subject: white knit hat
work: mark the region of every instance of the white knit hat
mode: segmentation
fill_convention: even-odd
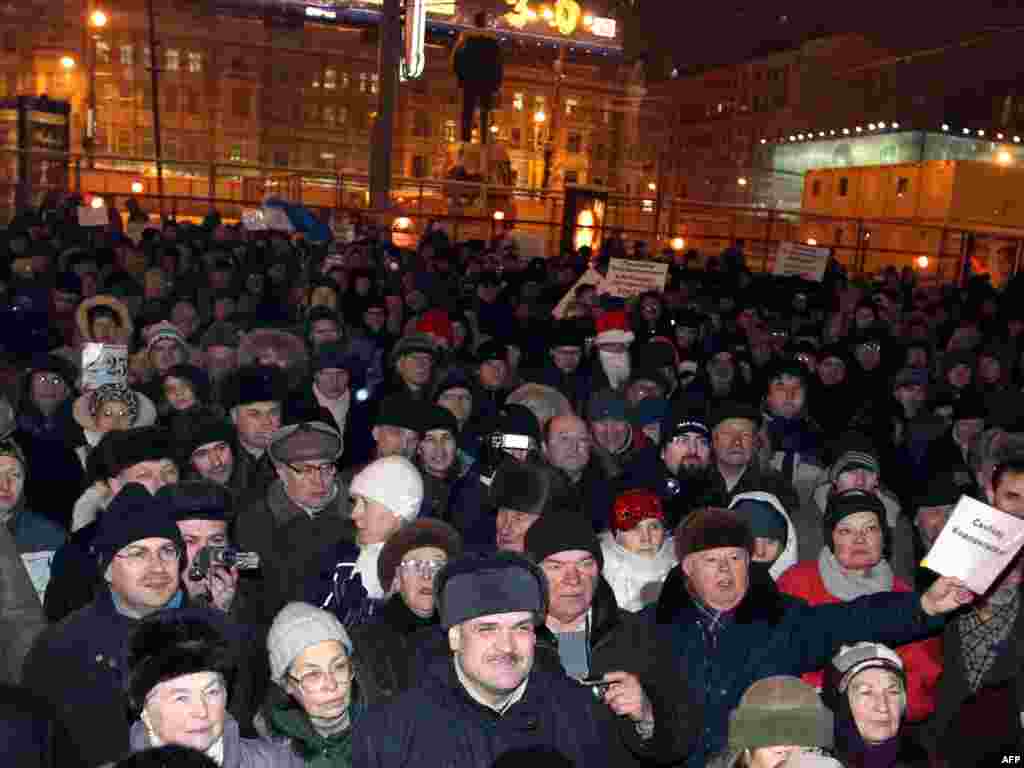
[[[333,614],[309,604],[300,602],[291,602],[283,607],[274,620],[268,634],[267,643],[272,681],[282,684],[290,666],[299,655],[308,648],[325,641],[339,641],[348,654],[352,654],[352,642],[345,628]]]
[[[380,503],[404,522],[409,522],[417,517],[424,494],[424,487],[420,473],[409,460],[401,456],[389,456],[377,460],[368,465],[353,478],[349,488],[349,493]]]
[[[891,670],[902,677],[904,673],[903,661],[896,652],[884,645],[877,643],[859,642],[849,646],[843,645],[838,653],[832,658],[832,664],[839,673],[840,677],[837,688],[840,693],[845,693],[852,680],[860,671],[870,668],[882,668]]]

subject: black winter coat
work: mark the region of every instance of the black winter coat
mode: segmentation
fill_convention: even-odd
[[[547,664],[534,663],[522,699],[500,715],[471,699],[457,678],[451,655],[434,655],[418,686],[369,711],[355,724],[353,738],[353,764],[365,768],[491,768],[496,759],[508,751],[540,747],[554,747],[577,766],[588,768],[611,768],[608,738],[600,723],[599,704],[590,692]]]

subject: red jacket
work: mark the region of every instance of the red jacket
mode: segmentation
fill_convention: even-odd
[[[941,636],[931,638],[900,646],[895,649],[903,661],[906,674],[908,707],[906,719],[912,722],[923,720],[934,711],[937,683],[941,675],[943,654]],[[816,560],[803,560],[787,570],[777,581],[778,588],[785,593],[803,599],[811,605],[834,604],[842,601],[826,590]],[[803,680],[821,690],[823,684],[824,670],[802,675]],[[907,583],[895,576],[893,587],[894,592],[909,592],[913,591]]]

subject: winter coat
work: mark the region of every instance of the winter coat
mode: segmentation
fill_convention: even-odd
[[[581,361],[580,365],[573,374],[567,375],[554,365],[552,361],[548,360],[543,368],[523,372],[523,377],[525,381],[548,386],[561,392],[570,402],[575,412],[579,414],[585,413],[587,403],[593,391],[588,366]]]
[[[348,518],[348,490],[339,480],[336,500],[313,517],[289,498],[280,480],[275,480],[266,492],[244,504],[235,521],[234,539],[239,548],[245,551],[254,551],[260,554],[263,596],[253,601],[262,603],[263,613],[260,623],[269,622],[287,601],[303,599],[305,586],[325,554],[340,541],[352,539],[352,525]]]
[[[54,718],[48,706],[39,701],[23,688],[0,684],[0,742],[3,746],[4,764],[21,768],[69,768],[78,765],[74,754],[58,754],[57,745],[60,740],[61,726]]]
[[[313,560],[303,591],[302,600],[334,613],[340,622],[348,629],[370,621],[382,607],[382,601],[370,597],[368,589],[363,583],[362,575],[355,570],[362,549],[353,542],[355,537],[353,533],[350,538],[345,538]]]
[[[458,680],[450,653],[433,657],[418,686],[367,712],[353,727],[353,764],[362,768],[452,768],[490,768],[498,757],[511,750],[542,746],[555,748],[578,766],[589,768],[608,768],[613,765],[609,757],[608,734],[601,728],[594,695],[561,673],[536,662],[529,675],[523,697],[501,715],[471,699]]]
[[[737,707],[744,692],[756,681],[772,675],[796,675],[825,666],[841,645],[868,640],[896,646],[940,630],[945,619],[927,616],[921,609],[919,596],[913,593],[884,593],[863,597],[849,603],[812,607],[800,600],[777,592],[773,584],[753,580],[740,605],[724,617],[724,624],[718,631],[714,648],[709,648],[700,619],[702,614],[690,592],[684,592],[676,610],[653,613],[663,622],[676,658],[688,679],[692,694],[704,703],[704,728],[700,744],[692,752],[686,764],[689,768],[701,768],[707,758],[726,747],[729,713]],[[665,590],[661,600],[680,597]]]
[[[17,550],[21,556],[41,602],[49,581],[51,565],[56,552],[66,543],[66,534],[57,524],[19,503],[7,525],[7,529],[14,537]]]
[[[287,745],[274,743],[260,739],[242,738],[238,723],[230,714],[226,714],[223,734],[224,748],[222,768],[303,768],[305,762]],[[130,749],[132,753],[140,752],[150,747],[145,726],[141,721],[136,721],[130,728]]]
[[[400,594],[391,596],[371,622],[354,627],[351,632],[362,699],[369,707],[391,698],[413,687],[418,675],[414,654],[417,633],[438,625],[436,613],[429,619],[423,619],[409,610]]]
[[[617,542],[613,532],[609,530],[602,533],[599,538],[604,559],[602,575],[613,591],[617,603],[621,609],[632,612],[640,611],[649,604],[656,603],[664,580],[668,573],[677,563],[674,551],[674,542],[671,536],[666,536],[661,547],[653,558],[642,556],[628,551]]]
[[[748,466],[732,489],[728,490],[724,479],[719,469],[712,462],[709,493],[710,497],[716,497],[719,504],[727,507],[738,494],[754,491],[763,491],[776,496],[790,515],[799,507],[799,499],[791,483],[778,472],[771,469],[763,468],[753,463]],[[799,530],[799,526],[794,519],[794,523]]]
[[[634,722],[627,718],[616,716],[603,702],[597,707],[598,716],[609,740],[609,762],[617,768],[655,764],[677,764],[691,752],[699,740],[703,719],[702,705],[692,693],[683,667],[673,665],[671,650],[660,631],[644,617],[620,610],[610,587],[602,578],[597,584],[590,612],[589,645],[589,678],[601,678],[606,672],[623,671],[636,675],[652,705],[655,725],[653,735],[648,741],[639,738]],[[561,668],[557,638],[546,626],[538,629],[538,661]]]
[[[960,766],[998,764],[1001,755],[1024,752],[1024,686],[1024,610],[1019,610],[1015,624],[1005,642],[997,650],[997,658],[985,677],[981,688],[973,695],[965,678],[961,636],[955,621],[949,621],[943,636],[944,663],[937,693],[935,714],[927,725],[922,739],[931,752],[945,760],[937,764],[946,768],[956,768]]]
[[[48,622],[58,622],[77,610],[89,604],[103,588],[103,581],[98,569],[96,559],[90,550],[99,529],[99,522],[93,522],[72,533],[65,545],[56,552],[50,567],[50,577],[44,596],[44,611]]]
[[[467,88],[471,87],[484,92],[494,92],[499,89],[503,78],[502,55],[497,40],[491,35],[484,32],[465,31],[453,53],[454,69],[461,85]]]
[[[128,642],[139,621],[121,614],[116,610],[110,589],[104,589],[93,602],[58,623],[49,625],[39,636],[25,660],[22,683],[51,707],[67,729],[67,744],[62,745],[80,756],[82,764],[90,767],[117,760],[128,749],[130,724],[124,696]],[[233,624],[220,612],[184,606],[166,611],[201,618],[214,624],[229,640],[237,658],[243,658],[251,644],[245,629]],[[253,694],[247,674],[238,674],[233,688],[229,706],[245,720],[252,707]]]
[[[610,516],[614,499],[614,485],[601,467],[595,456],[593,456],[584,468],[579,481],[574,484],[570,482],[570,491],[590,521],[596,533],[605,530],[609,527]]]
[[[314,728],[306,712],[279,686],[273,685],[269,688],[264,705],[257,717],[257,729],[265,740],[289,750],[305,768],[351,768],[351,748],[352,734],[351,727],[343,732],[327,737],[321,735]]]
[[[779,512],[785,520],[787,525],[787,539],[784,547],[779,555],[769,568],[769,574],[776,581],[791,567],[796,564],[799,559],[799,549],[797,533],[790,516],[773,494],[757,491],[735,494],[730,505],[730,509],[735,507],[738,503],[744,500],[761,501],[769,504]]]
[[[230,483],[231,487],[246,495],[258,496],[277,480],[277,475],[270,458],[266,452],[258,459],[237,442],[233,444],[234,466]]]
[[[884,488],[879,488],[877,494],[885,507],[889,529],[890,550],[886,556],[896,576],[908,583],[913,583],[917,565],[914,550],[915,541],[913,527],[909,519],[903,514],[896,498]],[[803,556],[816,555],[825,546],[823,521],[828,499],[833,487],[831,483],[825,483],[816,487],[809,502],[798,509],[791,509],[792,520],[797,530],[799,551]]]
[[[942,672],[942,638],[933,637],[894,648],[903,660],[907,679],[908,710],[905,717],[909,721],[914,722],[926,719],[934,711],[936,687]],[[840,599],[828,592],[820,573],[817,559],[802,561],[790,569],[778,580],[779,588],[785,593],[801,599],[813,606],[841,603]],[[803,674],[803,679],[820,690],[823,684],[824,669]],[[893,592],[913,592],[912,588],[906,582],[896,577],[893,584]]]
[[[341,468],[365,464],[372,459],[375,444],[372,435],[372,424],[370,410],[367,400],[360,400],[353,391],[342,434],[344,451],[338,463]],[[302,396],[292,399],[285,404],[285,417],[282,423],[291,424],[308,421],[320,421],[338,429],[330,410],[320,405],[313,390],[313,383],[311,379],[301,388]],[[356,382],[352,382],[354,390]]]
[[[24,660],[37,637],[45,629],[46,624],[36,591],[20,557],[14,540],[7,528],[0,525],[0,683],[16,685],[22,681],[22,667]]]

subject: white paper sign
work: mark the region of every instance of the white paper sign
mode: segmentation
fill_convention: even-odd
[[[262,210],[244,210],[241,217],[243,228],[248,231],[265,231],[267,228]]]
[[[817,247],[791,242],[781,242],[775,260],[773,274],[777,276],[793,276],[816,282],[822,282],[830,253],[830,249]]]
[[[575,299],[576,292],[577,288],[583,285],[599,285],[605,278],[593,268],[589,268],[565,294],[558,304],[552,311],[552,315],[557,319],[562,319],[568,310],[569,306]]]
[[[90,206],[78,206],[77,211],[78,224],[83,227],[105,227],[109,225],[109,215],[106,207],[94,208]]]
[[[92,391],[103,385],[112,383],[126,385],[128,370],[128,346],[97,343],[86,343],[82,351],[82,382],[81,386],[83,391]]]
[[[977,594],[985,593],[1024,545],[1024,520],[1005,513],[967,496],[962,496],[934,544],[922,562],[923,566],[944,576],[960,578]]]
[[[55,552],[51,550],[31,553],[24,553],[20,556],[41,603],[43,602],[44,595],[51,575],[51,567]]]
[[[647,291],[663,291],[666,283],[669,265],[664,262],[621,259],[611,259],[607,275],[599,289],[599,293],[625,298],[631,298]]]

